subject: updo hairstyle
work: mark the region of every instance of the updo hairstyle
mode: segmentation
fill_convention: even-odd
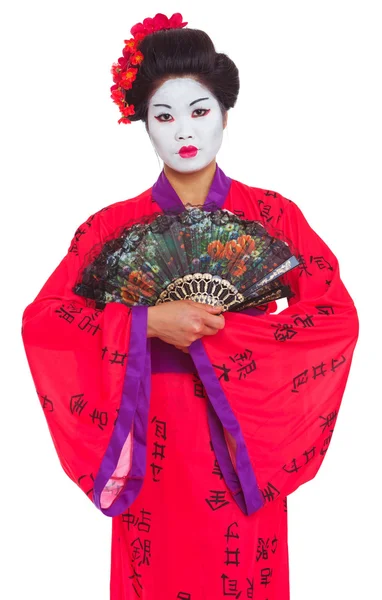
[[[143,54],[144,58],[138,69],[137,76],[131,89],[124,91],[126,101],[134,106],[135,114],[128,116],[131,121],[144,120],[147,130],[147,122],[148,104],[151,97],[160,86],[168,79],[176,77],[189,77],[193,78],[206,87],[217,99],[223,116],[236,103],[240,86],[238,69],[232,60],[225,54],[216,52],[211,38],[202,30],[187,28],[182,29],[160,30],[147,35],[140,42],[138,48]]]

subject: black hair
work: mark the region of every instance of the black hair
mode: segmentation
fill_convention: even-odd
[[[240,87],[238,70],[234,62],[225,54],[216,52],[211,38],[202,30],[187,28],[175,28],[177,29],[160,30],[147,35],[139,42],[138,48],[145,57],[139,66],[136,78],[131,89],[124,91],[126,103],[134,105],[135,114],[128,116],[129,120],[134,121],[142,120],[147,125],[148,102],[155,91],[168,79],[175,77],[192,77],[211,91],[218,101],[222,115],[235,105]]]

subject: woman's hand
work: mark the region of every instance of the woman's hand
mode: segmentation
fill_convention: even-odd
[[[190,300],[181,300],[168,302],[153,306],[148,308],[148,329],[147,333],[148,337],[157,337],[183,351],[188,353],[188,347],[194,341],[205,335],[213,335],[225,325],[224,315],[220,314],[223,308],[218,306],[215,307]]]

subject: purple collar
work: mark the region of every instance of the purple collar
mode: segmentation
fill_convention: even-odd
[[[165,174],[164,169],[162,171],[152,188],[152,196],[163,212],[171,210],[184,210],[184,205]],[[213,180],[210,187],[208,194],[203,204],[204,208],[214,209],[222,208],[228,194],[232,181],[230,177],[226,176],[222,169],[216,163],[216,168]]]

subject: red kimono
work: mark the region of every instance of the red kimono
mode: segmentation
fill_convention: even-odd
[[[73,291],[85,266],[95,257],[104,243],[115,238],[127,223],[139,222],[156,212],[185,209],[163,171],[153,186],[135,198],[117,202],[98,211],[77,228],[66,255],[22,315],[22,337],[33,381],[63,470],[97,508],[112,519],[110,600],[217,600],[229,597],[262,600],[288,600],[287,495],[315,476],[327,452],[346,385],[359,330],[356,307],[340,277],[338,261],[324,241],[312,229],[296,204],[278,193],[246,185],[226,176],[218,166],[206,201],[246,219],[260,221],[270,232],[288,239],[300,264],[282,276],[293,292],[286,309],[275,315],[276,302],[241,312],[224,312],[225,328],[192,343],[188,355],[157,338],[147,338],[147,306],[128,306],[121,302],[108,302],[103,308]]]

